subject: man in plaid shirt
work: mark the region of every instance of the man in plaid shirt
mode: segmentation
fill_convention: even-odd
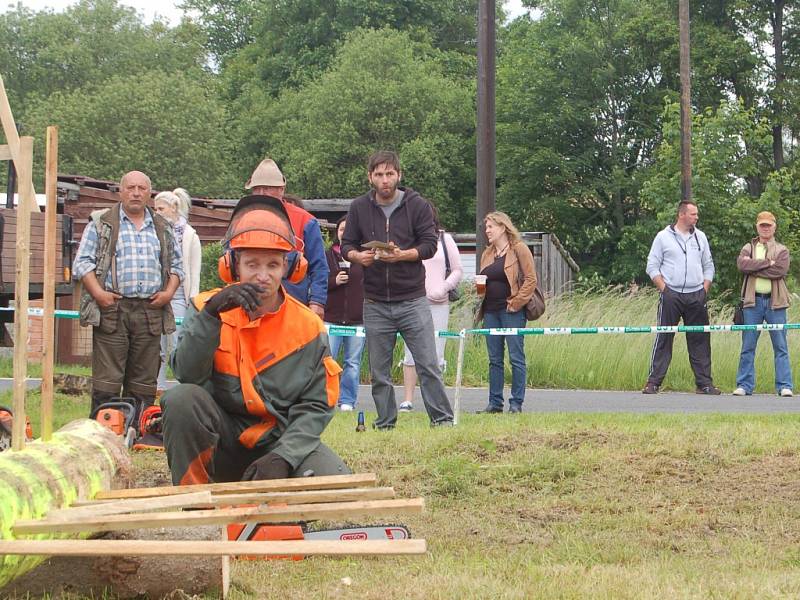
[[[120,394],[135,398],[137,413],[154,402],[157,375],[160,363],[160,336],[176,329],[170,301],[183,278],[180,247],[176,245],[170,224],[146,205],[151,193],[150,179],[143,172],[133,171],[124,175],[120,183],[120,203],[112,208],[94,212],[84,232],[73,267],[73,277],[83,282],[84,292],[81,302],[81,325],[93,325],[92,391],[92,409]]]

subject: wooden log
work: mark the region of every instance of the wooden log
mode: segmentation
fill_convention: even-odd
[[[45,560],[38,567],[16,579],[0,591],[0,597],[68,599],[81,598],[114,598],[119,599],[224,597],[227,589],[225,578],[229,557],[209,556],[156,556],[136,555],[126,551],[132,548],[117,545],[130,543],[154,545],[179,541],[190,544],[219,544],[221,539],[226,539],[225,532],[218,527],[194,527],[186,530],[137,530],[108,534],[101,540],[57,540],[61,541],[111,544],[111,551],[88,556],[55,555]],[[35,540],[46,542],[56,540]]]
[[[390,555],[423,554],[427,551],[425,539],[409,539],[405,540],[306,540],[284,541],[177,541],[125,540],[24,540],[0,541],[0,554],[11,555],[109,556],[230,556],[249,555],[272,556],[295,555],[324,555],[337,556],[360,555]]]
[[[317,490],[301,491],[211,495],[211,492],[197,492],[196,494],[209,494],[210,501],[205,503],[190,503],[186,501],[182,506],[201,507],[230,506],[248,504],[298,504],[390,499],[395,497],[394,487],[376,487],[374,488],[362,488],[327,490]],[[113,503],[124,508],[131,506],[149,506],[156,500],[152,498],[121,500],[122,501],[102,500],[76,501],[71,508],[47,514],[48,518],[58,517],[63,514],[65,519],[70,515],[78,515],[72,511],[85,508],[91,510],[102,509],[103,513],[95,512],[94,515],[114,513],[105,511],[105,507]],[[168,496],[165,498],[180,498],[195,495],[193,494],[184,494],[175,496]],[[120,512],[137,512],[134,510],[124,510]],[[135,505],[132,503],[144,503]]]
[[[113,499],[136,498],[162,496],[208,490],[215,494],[259,492],[314,490],[332,489],[375,486],[378,477],[373,473],[324,476],[269,480],[203,484],[112,490],[99,491],[95,497],[97,499]]]
[[[175,527],[189,527],[193,525],[203,525],[241,523],[289,523],[298,521],[347,519],[424,512],[424,502],[423,498],[293,505],[273,507],[266,506],[226,508],[180,512],[110,515],[66,520],[34,519],[17,520],[12,529],[14,535],[43,534],[115,531],[144,528]]]
[[[121,438],[94,421],[83,419],[69,424],[54,434],[51,442],[46,443],[39,441],[28,444],[24,451],[0,453],[0,539],[12,539],[12,528],[17,519],[41,516],[52,509],[68,507],[75,499],[92,497],[99,489],[111,487],[129,478],[131,466],[130,458]],[[38,564],[42,558],[22,558],[18,556],[0,556],[0,587]]]

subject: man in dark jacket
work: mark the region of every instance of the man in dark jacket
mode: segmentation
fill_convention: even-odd
[[[380,429],[392,429],[397,421],[397,409],[391,377],[391,365],[398,331],[413,354],[419,378],[422,397],[432,425],[453,425],[453,414],[444,386],[436,354],[434,328],[426,298],[424,261],[436,253],[438,239],[430,203],[411,188],[398,187],[401,177],[399,158],[395,152],[381,151],[373,154],[368,161],[368,177],[373,189],[351,202],[342,243],[342,256],[364,267],[364,321],[372,381],[372,392],[378,415],[373,427]]]

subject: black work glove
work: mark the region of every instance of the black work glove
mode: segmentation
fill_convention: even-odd
[[[252,462],[245,471],[242,477],[242,481],[257,480],[282,479],[289,477],[292,467],[287,461],[277,454],[271,452]]]
[[[260,304],[260,295],[265,291],[260,286],[250,283],[244,283],[231,285],[223,289],[208,300],[205,305],[204,310],[217,319],[220,313],[230,310],[236,307],[240,307],[249,312],[255,312],[258,308]]]

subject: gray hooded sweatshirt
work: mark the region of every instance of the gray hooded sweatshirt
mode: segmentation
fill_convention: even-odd
[[[703,286],[704,280],[713,281],[715,271],[709,243],[704,233],[695,227],[686,239],[673,225],[669,225],[657,234],[649,252],[646,271],[652,280],[657,274],[662,276],[666,284],[671,290],[682,293],[690,293],[700,290]]]

